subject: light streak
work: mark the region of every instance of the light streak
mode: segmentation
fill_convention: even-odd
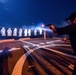
[[[17,28],[14,28],[13,32],[13,36],[17,36]]]
[[[40,36],[42,33],[42,29],[40,29]]]
[[[19,32],[19,37],[23,36],[22,35],[22,29],[20,27]]]
[[[31,36],[31,31],[32,30],[28,29],[28,36]]]
[[[7,36],[12,36],[12,32],[11,28],[8,28],[7,32]]]
[[[4,27],[2,27],[1,31],[1,35],[4,36],[6,36],[6,31]]]
[[[35,37],[37,34],[37,30],[35,28],[34,33]]]
[[[27,36],[27,29],[25,29],[24,32],[24,36]]]

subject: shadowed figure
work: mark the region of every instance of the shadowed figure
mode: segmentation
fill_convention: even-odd
[[[59,34],[59,35],[65,35],[66,33],[69,36],[69,40],[70,40],[71,45],[73,49],[73,52],[76,57],[76,12],[73,13],[69,17],[65,19],[68,22],[69,25],[66,26],[65,27],[60,27],[60,28],[56,27],[54,25],[50,24],[48,26],[50,27],[50,29],[52,29],[54,33]],[[76,63],[75,62],[74,70],[72,75],[76,75]],[[76,62],[76,61],[75,61]]]
[[[9,73],[8,64],[8,57],[12,57],[12,55],[10,51],[7,51],[10,49],[7,47],[4,48],[6,49],[2,50],[4,51],[0,53],[0,75],[12,75]]]

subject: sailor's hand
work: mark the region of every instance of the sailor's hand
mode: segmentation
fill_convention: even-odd
[[[54,30],[55,28],[55,26],[54,25],[50,25],[50,29]]]
[[[54,29],[56,27],[53,25],[51,25],[51,28]]]
[[[52,29],[53,32],[56,33],[56,29],[54,25],[52,25],[51,24],[50,29]]]

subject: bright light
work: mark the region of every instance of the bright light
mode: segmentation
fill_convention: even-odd
[[[19,32],[19,37],[23,36],[22,35],[22,29],[20,27]]]
[[[24,36],[27,36],[27,29],[25,29],[24,32]]]
[[[45,26],[46,25],[42,24],[41,27],[44,28]]]
[[[17,36],[17,28],[14,28],[13,32],[13,36]]]
[[[4,27],[2,27],[1,31],[1,35],[4,36],[6,36],[6,31]]]
[[[32,30],[28,29],[28,36],[31,36],[31,31]]]
[[[34,32],[34,35],[37,35],[37,30],[35,28]]]
[[[7,36],[12,36],[12,32],[11,28],[8,28],[7,32]]]

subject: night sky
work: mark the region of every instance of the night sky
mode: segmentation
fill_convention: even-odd
[[[68,17],[71,13],[76,11],[76,0],[0,0],[0,26],[11,27],[19,27],[19,28],[23,26],[27,26],[25,25],[31,26],[33,24],[37,24],[42,23],[47,24],[51,23],[55,25],[56,26],[63,26],[67,23],[66,22],[64,19]]]

